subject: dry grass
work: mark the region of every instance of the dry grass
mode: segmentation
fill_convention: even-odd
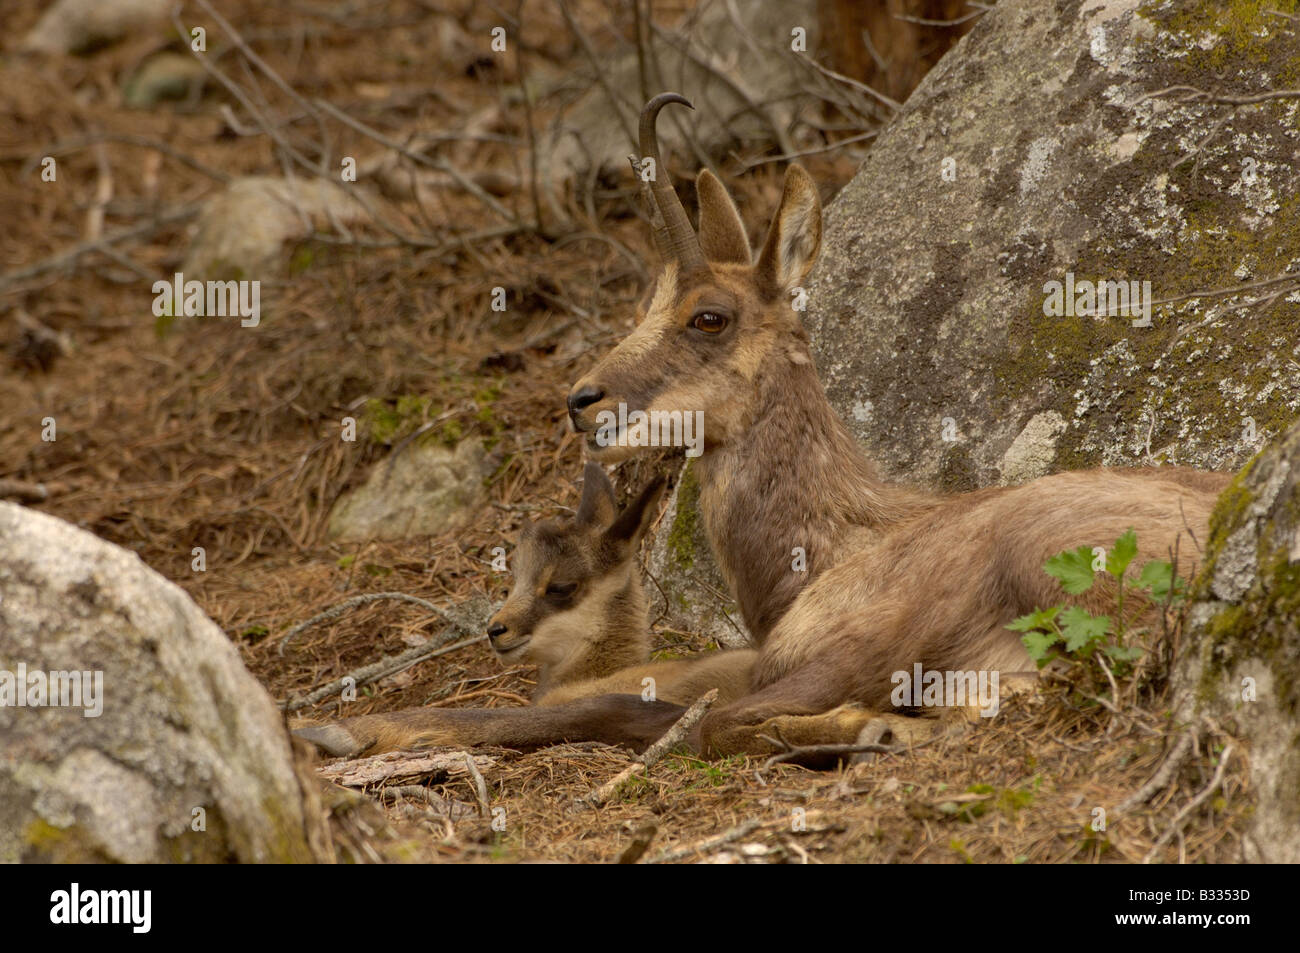
[[[312,241],[294,251],[288,272],[264,283],[262,326],[250,334],[222,320],[198,319],[157,334],[148,276],[175,272],[187,241],[183,222],[120,247],[138,271],[102,254],[0,287],[0,345],[9,348],[0,382],[0,476],[48,483],[55,491],[44,509],[125,547],[184,588],[237,644],[246,663],[273,696],[284,700],[429,637],[444,624],[410,604],[374,603],[304,632],[281,657],[276,636],[327,606],[353,594],[396,589],[447,606],[501,596],[506,582],[486,565],[492,546],[510,545],[524,519],[574,503],[581,448],[565,430],[561,396],[589,363],[626,332],[641,279],[635,264],[600,236],[555,245],[528,231],[451,249],[365,248]],[[1204,746],[1223,741],[1208,728],[1197,751],[1153,802],[1101,834],[1090,829],[1092,807],[1117,805],[1155,773],[1170,738],[1121,724],[1061,690],[1007,706],[994,721],[909,754],[826,773],[737,759],[712,764],[672,755],[601,810],[573,811],[574,801],[627,765],[627,754],[597,746],[565,746],[531,754],[503,752],[486,776],[491,806],[505,808],[504,832],[476,812],[448,823],[422,794],[386,799],[392,831],[347,798],[333,799],[344,855],[359,859],[612,861],[648,822],[658,828],[645,859],[740,829],[744,835],[706,856],[771,861],[1030,862],[1140,860],[1212,773]],[[111,170],[113,194],[105,209],[107,232],[213,195],[222,185],[213,175],[274,174],[280,167],[267,136],[230,136],[216,110],[229,99],[211,88],[199,103],[134,112],[121,105],[120,83],[160,42],[144,36],[83,59],[9,59],[0,93],[0,261],[10,274],[82,241],[103,166]],[[392,2],[357,20],[239,0],[221,7],[297,91],[326,99],[385,131],[453,129],[500,104],[514,77],[513,60],[429,61],[442,19],[483,37],[499,18],[488,6],[458,2],[444,19],[420,2]],[[332,503],[389,452],[374,440],[338,441],[339,421],[371,399],[393,402],[407,394],[432,398],[422,418],[495,441],[489,500],[468,528],[438,537],[340,547],[323,531]],[[515,705],[530,693],[529,669],[502,670],[483,643],[409,668],[368,688],[349,715],[426,704]],[[1236,764],[1220,792],[1158,856],[1165,861],[1235,859],[1237,824],[1249,805],[1247,781]],[[629,182],[603,193],[589,227],[652,260]],[[561,71],[577,54],[557,15],[537,10],[525,63]],[[15,318],[20,312],[69,337],[73,349],[44,370],[32,364]],[[737,199],[750,221],[765,217],[779,195],[779,169],[766,165],[737,183]],[[520,148],[496,141],[458,145],[460,162],[516,173]],[[432,217],[443,223],[482,223],[485,213],[472,197],[448,190]],[[853,161],[827,153],[806,161],[820,182],[838,186],[853,172]],[[432,781],[427,790],[439,798],[476,804],[471,781]],[[491,128],[506,140],[525,141],[518,104],[502,110]],[[60,143],[58,184],[41,184],[32,167]],[[487,299],[497,284],[508,288],[511,310],[494,314]],[[36,20],[36,4],[9,17],[16,37]],[[125,139],[165,143],[193,165]],[[577,5],[587,24],[606,22],[599,5]],[[38,437],[45,416],[59,423],[56,443]],[[423,209],[400,207],[403,224],[418,229]],[[206,549],[207,572],[190,570],[195,546]],[[527,217],[526,194],[502,200]],[[310,123],[290,119],[284,128],[307,137]],[[293,110],[263,82],[280,116]]]

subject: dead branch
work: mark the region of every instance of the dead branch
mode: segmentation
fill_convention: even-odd
[[[338,762],[317,767],[316,771],[321,778],[347,787],[362,788],[387,782],[405,784],[435,778],[439,784],[448,779],[468,776],[467,757],[463,752],[420,753],[408,751],[395,751],[369,757]],[[472,756],[474,767],[480,771],[496,764],[497,758],[484,755]]]
[[[705,715],[717,697],[719,691],[715,688],[696,700],[668,731],[629,766],[597,789],[580,799],[579,804],[597,807],[607,803],[639,770],[651,768],[669,751],[682,742],[693,728]]]
[[[1190,729],[1183,733],[1165,760],[1150,780],[1117,807],[1113,813],[1118,816],[1129,812],[1166,788],[1176,772],[1191,751],[1195,735],[1194,731]]]
[[[800,59],[825,76],[835,80],[853,89],[866,94],[895,112],[901,110],[902,104],[888,96],[859,81],[821,65],[814,60],[805,57]]]
[[[199,205],[188,205],[161,214],[147,222],[106,234],[94,240],[84,241],[31,265],[15,269],[0,276],[0,291],[18,282],[50,272],[73,266],[84,255],[96,252],[103,252],[110,246],[150,235],[163,228],[183,222],[198,215]]]
[[[145,136],[121,133],[102,133],[97,135],[58,142],[35,151],[40,156],[56,156],[70,153],[93,147],[101,143],[110,143],[135,146],[152,150],[167,156],[206,176],[224,184],[231,182],[234,177],[227,173],[209,166],[166,143]],[[27,173],[35,164],[34,160],[24,165],[23,174]]]
[[[303,631],[321,622],[336,618],[351,608],[382,600],[402,601],[417,605],[435,614],[466,635],[473,634],[463,622],[441,607],[429,601],[400,592],[380,592],[363,594],[346,599],[327,608],[303,622],[292,627],[280,640],[277,651],[283,657],[285,649],[290,642]]]
[[[695,52],[689,42],[682,43],[676,35],[651,23],[652,29],[670,46],[701,69],[720,80],[733,94],[745,104],[745,108],[732,115],[741,115],[746,112],[750,112],[762,119],[769,128],[778,147],[783,152],[792,152],[793,146],[785,131],[773,116],[770,110],[756,100],[736,79],[714,64],[710,59]],[[720,117],[720,124],[724,129],[728,122]]]
[[[323,685],[300,698],[279,704],[287,712],[293,712],[314,704],[325,698],[338,692],[343,688],[345,679],[351,678],[355,686],[365,685],[401,671],[419,662],[438,657],[486,640],[486,635],[480,635],[447,645],[448,629],[432,638],[427,643],[359,668]]]
[[[865,140],[873,138],[879,134],[879,130],[873,130],[868,132],[852,136],[817,147],[801,151],[765,157],[747,161],[742,166],[743,171],[774,162],[781,162],[824,153]]]
[[[697,853],[702,853],[733,842],[747,836],[763,825],[761,820],[749,820],[722,833],[688,846],[662,852],[649,859],[645,863],[654,864],[670,862],[682,859]]]
[[[979,3],[968,3],[965,5],[976,7],[974,11],[954,19],[930,19],[898,13],[893,14],[894,19],[922,26],[945,27],[957,26],[965,23],[990,11],[993,7]]]
[[[589,39],[574,18],[565,0],[560,0],[558,6],[568,26],[581,47],[598,83],[610,102],[633,149],[638,149],[637,138],[634,133],[634,124],[627,110],[627,106],[617,95],[610,85],[603,69]]]
[[[533,92],[529,84],[524,58],[524,49],[521,43],[515,42],[515,60],[516,74],[524,109],[524,115],[529,151],[529,192],[533,208],[534,226],[539,232],[543,232],[542,206],[539,188],[539,157],[535,132]],[[522,20],[524,0],[516,0],[516,21]]]
[[[475,762],[474,758],[467,752],[461,752],[467,770],[472,778],[481,816],[487,818],[491,813],[485,781]]]
[[[327,101],[317,98],[313,102],[317,106],[345,125],[359,133],[413,161],[445,173],[451,177],[461,189],[473,196],[499,216],[519,228],[524,228],[516,216],[470,178],[445,159],[410,150],[398,142],[349,115]]]
[[[1235,746],[1229,742],[1221,756],[1214,775],[1210,783],[1200,792],[1181,810],[1176,814],[1170,825],[1143,858],[1143,864],[1151,863],[1159,851],[1176,835],[1180,835],[1186,821],[1194,811],[1208,799],[1221,784],[1230,758]]]
[[[248,45],[236,29],[206,0],[196,0],[197,4],[210,16],[214,19],[235,46],[246,58],[263,72],[273,83],[298,104],[316,123],[321,133],[320,152],[320,159],[317,170],[322,177],[328,177],[331,151],[330,139],[328,129],[323,119],[311,106],[304,97],[299,94]]]
[[[25,503],[44,502],[48,499],[52,488],[44,483],[35,483],[14,479],[0,478],[0,499],[7,498],[15,498]]]

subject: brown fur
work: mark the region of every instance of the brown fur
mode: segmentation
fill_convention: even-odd
[[[1179,573],[1191,574],[1195,549],[1189,536],[1204,540],[1209,513],[1228,476],[1176,468],[1084,471],[1054,475],[1020,486],[943,497],[885,483],[828,404],[817,376],[804,328],[788,294],[812,267],[820,240],[820,208],[815,187],[802,168],[789,168],[781,205],[754,266],[736,262],[735,247],[745,237],[730,196],[708,171],[699,173],[701,248],[726,250],[725,258],[681,273],[671,261],[660,276],[634,331],[574,386],[573,394],[600,395],[570,407],[576,429],[591,432],[596,413],[625,401],[629,409],[705,412],[705,453],[696,463],[703,519],[717,560],[761,649],[752,694],[710,714],[702,726],[703,745],[715,752],[762,749],[752,728],[773,717],[814,715],[850,702],[888,710],[892,674],[921,663],[925,669],[1022,671],[1033,668],[1017,634],[1004,628],[1015,617],[1068,599],[1041,567],[1049,555],[1082,545],[1108,547],[1129,528],[1137,530],[1141,562],[1168,556],[1179,539]],[[703,309],[726,315],[726,328],[713,333],[695,323]],[[611,460],[635,451],[587,441],[592,456]],[[1106,605],[1108,592],[1101,586],[1078,601],[1095,609]],[[807,573],[791,571],[792,549],[807,552]]]
[[[757,652],[746,650],[720,652],[680,661],[649,662],[651,633],[635,555],[661,498],[662,481],[653,482],[620,514],[611,484],[599,465],[587,464],[581,503],[573,521],[548,521],[525,528],[513,559],[515,583],[503,607],[488,622],[494,648],[505,662],[539,665],[539,682],[533,708],[491,710],[417,709],[356,717],[325,725],[304,726],[296,732],[332,754],[351,755],[414,747],[487,744],[525,748],[571,740],[592,740],[641,748],[658,738],[696,698],[715,687],[723,704],[747,695]]]

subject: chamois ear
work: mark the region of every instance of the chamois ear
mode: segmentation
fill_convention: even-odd
[[[756,275],[765,288],[773,295],[782,295],[803,280],[814,264],[821,243],[821,204],[815,184],[803,167],[792,164],[787,168],[781,204],[771,224],[756,266]]]
[[[666,481],[660,476],[651,481],[623,511],[605,533],[605,538],[620,544],[628,544],[632,550],[638,545],[658,511],[658,507]]]
[[[600,529],[609,526],[615,519],[617,512],[617,502],[613,486],[600,464],[589,460],[585,465],[581,500],[575,518],[575,523],[580,526]]]
[[[706,259],[711,262],[728,262],[749,265],[752,256],[744,224],[732,199],[722,182],[709,169],[703,169],[698,173],[696,184],[700,210],[699,217],[699,236],[701,247]]]

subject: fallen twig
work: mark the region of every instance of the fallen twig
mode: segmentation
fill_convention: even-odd
[[[348,127],[413,161],[445,173],[453,179],[459,187],[473,196],[502,218],[520,228],[525,228],[519,219],[470,178],[445,159],[416,152],[347,114],[337,107],[325,100],[317,98],[313,101],[315,105]]]
[[[1180,834],[1184,823],[1191,813],[1207,800],[1221,784],[1231,755],[1235,747],[1230,742],[1223,751],[1211,782],[1182,809],[1175,816],[1170,825],[1144,857],[1142,862],[1146,864],[1152,862],[1159,850],[1167,844],[1176,835]]]
[[[397,655],[389,656],[357,669],[314,690],[299,699],[279,703],[285,711],[292,712],[311,705],[340,691],[344,685],[344,679],[353,678],[355,688],[403,670],[418,662],[437,657],[486,640],[487,635],[480,635],[448,645],[443,645],[448,635],[445,630],[422,645],[414,647]]]
[[[467,769],[473,781],[475,793],[479,804],[480,815],[485,818],[489,816],[491,811],[488,799],[486,784],[483,777],[476,764],[474,759],[469,752],[461,752]]]
[[[741,166],[744,171],[769,163],[793,160],[799,158],[825,153],[854,143],[875,137],[879,134],[879,130],[873,130],[868,132],[852,136],[814,148],[772,156],[767,156],[747,161]]]
[[[676,861],[697,853],[705,852],[743,838],[762,826],[763,822],[759,820],[750,820],[717,835],[688,846],[662,852],[649,859],[645,863],[654,864]]]
[[[1170,781],[1191,750],[1194,739],[1194,732],[1188,729],[1179,739],[1165,760],[1150,780],[1117,807],[1113,813],[1118,815],[1127,813],[1167,787]]]
[[[613,797],[639,770],[651,768],[669,751],[683,741],[691,730],[705,715],[717,697],[719,691],[715,688],[696,700],[665,734],[630,765],[610,780],[579,800],[580,805],[601,806]]]
[[[35,483],[14,479],[0,478],[0,499],[8,497],[17,499],[23,502],[45,502],[50,494],[50,487],[43,483]]]
[[[108,246],[149,235],[162,228],[185,221],[197,215],[199,210],[199,205],[189,205],[163,213],[147,222],[108,233],[94,240],[84,241],[33,264],[0,275],[0,291],[20,281],[73,265],[85,254],[104,251]]]
[[[318,766],[316,772],[320,777],[346,787],[361,788],[385,782],[408,783],[432,777],[443,779],[464,776],[469,774],[467,756],[462,752],[419,753],[396,751],[373,756]],[[496,762],[495,758],[483,755],[472,756],[474,767],[479,770],[492,767]]]
[[[291,628],[280,640],[277,651],[282,658],[286,647],[299,633],[310,627],[321,622],[336,618],[349,609],[372,602],[382,600],[394,600],[412,603],[435,613],[464,634],[468,635],[472,633],[462,622],[451,615],[448,611],[433,603],[405,593],[395,592],[383,592],[358,595],[341,601]]]

